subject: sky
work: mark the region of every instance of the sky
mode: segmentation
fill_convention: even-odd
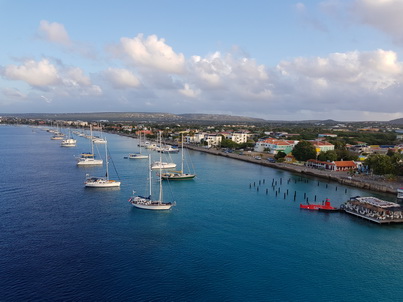
[[[403,117],[403,0],[327,0],[323,1],[257,0],[211,0],[197,1],[175,0],[114,0],[59,0],[0,0],[0,113],[74,113],[97,112],[149,112],[225,114],[261,118],[268,120],[292,120],[387,121]]]

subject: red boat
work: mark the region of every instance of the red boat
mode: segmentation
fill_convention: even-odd
[[[327,199],[324,204],[311,204],[303,205],[305,204],[300,204],[300,208],[303,209],[311,210],[328,211],[339,211],[339,209],[332,206],[331,205],[331,204]]]

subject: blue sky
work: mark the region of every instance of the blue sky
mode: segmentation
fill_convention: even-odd
[[[58,1],[0,0],[0,113],[60,112],[102,112],[111,111],[230,114],[276,120],[332,119],[343,121],[388,120],[403,117],[403,66],[402,62],[403,34],[403,0],[348,0],[304,1],[252,0],[246,1],[208,0],[201,2],[179,0],[159,1]]]

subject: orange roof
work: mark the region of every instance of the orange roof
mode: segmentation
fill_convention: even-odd
[[[334,162],[337,167],[356,167],[356,163],[355,165],[354,161],[336,161]]]

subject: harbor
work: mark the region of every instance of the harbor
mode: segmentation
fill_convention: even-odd
[[[395,195],[348,186],[319,177],[277,169],[207,153],[187,150],[198,174],[192,181],[174,181],[164,191],[168,199],[172,192],[177,205],[166,211],[149,211],[135,208],[127,200],[134,194],[144,194],[141,190],[147,183],[148,160],[123,159],[130,153],[136,151],[138,139],[106,133],[109,150],[119,175],[120,187],[107,189],[87,189],[84,184],[86,174],[103,175],[106,165],[76,166],[76,156],[90,149],[89,141],[83,137],[77,137],[77,147],[61,148],[58,141],[50,140],[49,133],[42,131],[33,132],[29,127],[0,127],[0,136],[3,142],[0,149],[3,166],[0,209],[3,229],[0,252],[3,274],[9,277],[0,279],[0,290],[4,301],[48,300],[91,301],[267,301],[320,301],[376,301],[396,301],[403,294],[400,284],[403,268],[401,224],[374,224],[360,218],[340,212],[309,211],[300,208],[300,203],[320,204],[328,198],[337,209],[352,196],[374,196],[383,200],[395,200]],[[292,282],[307,279],[312,283],[321,284],[320,288],[307,287],[305,282]],[[181,152],[172,155],[173,162],[180,163]],[[366,286],[351,289],[351,280]],[[387,280],[380,291],[379,280]],[[99,158],[105,158],[102,146]],[[152,156],[159,156],[158,152],[152,151]],[[154,178],[153,184],[158,187],[158,181]]]

